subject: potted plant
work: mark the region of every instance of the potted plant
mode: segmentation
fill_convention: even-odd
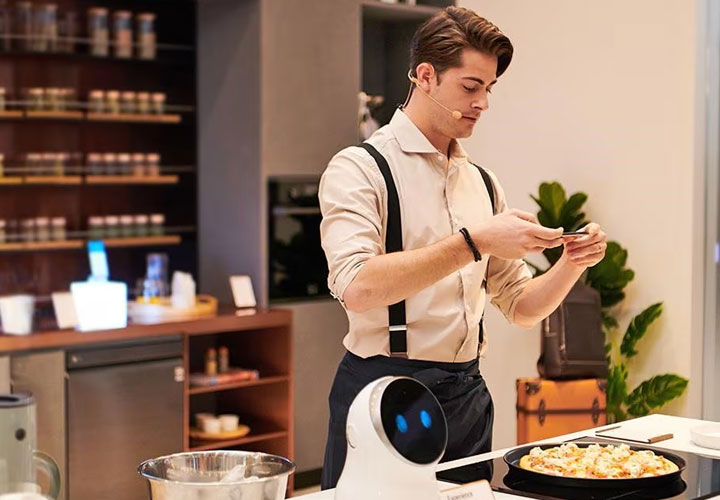
[[[669,373],[654,376],[642,382],[630,391],[627,384],[629,368],[637,352],[638,344],[661,314],[663,307],[662,302],[653,304],[632,318],[622,335],[618,319],[618,306],[625,297],[624,289],[634,278],[634,271],[626,267],[628,252],[616,241],[608,241],[605,256],[601,262],[589,269],[580,279],[598,291],[601,297],[603,324],[609,368],[607,386],[607,414],[609,423],[625,420],[629,417],[642,416],[660,408],[683,393],[688,385],[688,380],[678,375]],[[564,189],[559,182],[545,183],[540,185],[537,197],[531,196],[540,208],[536,216],[543,226],[555,228],[561,227],[566,231],[576,231],[588,223],[582,208],[587,200],[587,194],[579,192],[567,197]],[[560,259],[563,249],[559,248],[547,249],[543,252],[551,267]],[[528,262],[538,275],[547,270]]]

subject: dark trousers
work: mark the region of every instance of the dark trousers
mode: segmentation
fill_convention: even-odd
[[[346,458],[346,421],[350,406],[359,392],[369,383],[383,376],[409,376],[425,384],[437,398],[444,411],[448,427],[448,443],[442,461],[449,461],[490,451],[494,410],[492,400],[484,380],[480,374],[478,360],[465,363],[444,363],[402,359],[379,356],[364,359],[348,352],[339,365],[329,397],[330,411],[329,429],[321,483],[323,489],[335,488]]]

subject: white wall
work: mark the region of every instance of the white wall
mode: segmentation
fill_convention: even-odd
[[[703,118],[696,110],[698,79],[696,62],[698,27],[695,0],[635,0],[631,2],[620,0],[466,0],[458,2],[497,24],[515,45],[515,58],[491,96],[490,111],[484,115],[473,137],[464,143],[474,159],[497,173],[513,206],[535,212],[537,208],[529,197],[542,181],[559,180],[570,193],[582,190],[590,196],[585,208],[590,216],[629,251],[629,266],[636,271],[636,279],[628,286],[622,323],[655,301],[665,301],[665,310],[651,340],[643,340],[630,375],[630,386],[658,372],[674,372],[692,379],[686,396],[665,408],[664,412],[688,416],[701,415],[701,305],[702,215],[702,163],[694,151]],[[515,377],[537,374],[534,364],[538,354],[539,329],[529,333],[507,325],[498,315],[490,316],[491,345],[483,368],[496,402],[495,448],[515,443]]]

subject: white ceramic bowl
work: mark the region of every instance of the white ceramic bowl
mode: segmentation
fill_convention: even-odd
[[[691,441],[695,444],[702,447],[716,449],[720,449],[720,423],[710,423],[706,424],[703,424],[690,428]]]

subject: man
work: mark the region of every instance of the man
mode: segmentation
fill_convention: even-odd
[[[442,405],[448,421],[448,445],[443,461],[490,451],[493,417],[492,401],[478,368],[478,353],[485,344],[482,322],[486,293],[510,322],[530,328],[555,310],[585,269],[603,260],[607,238],[596,223],[583,228],[587,235],[576,237],[562,236],[563,229],[543,228],[532,214],[509,208],[497,177],[473,164],[456,139],[470,137],[475,123],[489,107],[488,97],[499,76],[507,69],[514,47],[496,26],[465,8],[449,7],[422,25],[413,38],[410,55],[411,90],[404,107],[361,147],[348,147],[333,157],[321,180],[319,196],[322,213],[321,236],[329,267],[329,287],[346,309],[350,328],[343,342],[348,351],[338,369],[330,396],[330,424],[322,482],[323,489],[336,486],[346,455],[345,427],[348,409],[357,394],[368,383],[384,375],[409,375],[428,385]],[[526,254],[564,245],[563,257],[546,273],[534,279],[522,259]]]

